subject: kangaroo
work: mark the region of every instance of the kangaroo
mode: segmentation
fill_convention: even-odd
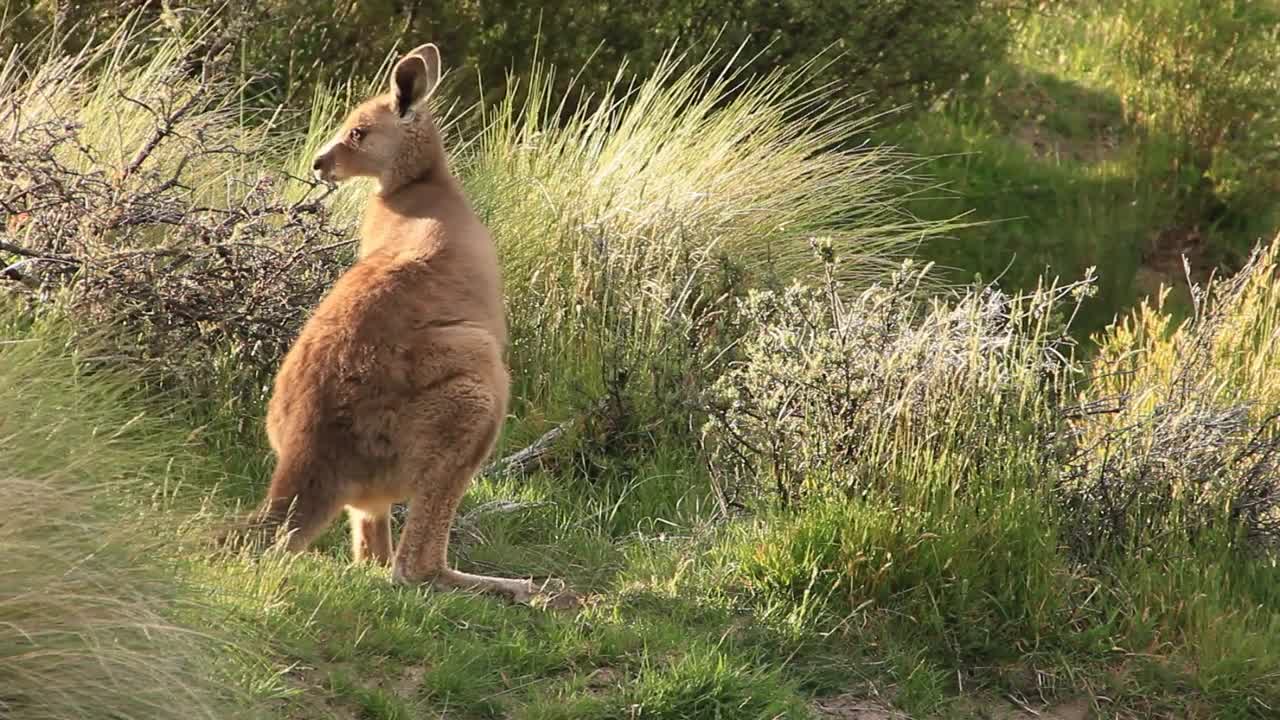
[[[313,158],[316,177],[332,184],[362,176],[376,180],[360,228],[358,258],[315,309],[278,370],[268,408],[267,431],[277,462],[267,495],[258,511],[258,530],[288,532],[287,549],[303,551],[345,510],[349,515],[354,559],[390,565],[393,583],[493,592],[524,603],[538,596],[531,581],[462,573],[448,567],[446,556],[451,524],[467,486],[494,448],[508,405],[509,378],[502,358],[507,338],[499,267],[494,243],[449,168],[439,130],[426,105],[441,80],[439,49],[427,43],[406,54],[394,67],[389,90],[355,107],[331,141]],[[393,553],[390,513],[393,502],[410,501],[407,518]]]

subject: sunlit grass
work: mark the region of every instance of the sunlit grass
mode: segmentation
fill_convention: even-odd
[[[7,309],[0,338],[0,394],[6,399],[0,414],[0,574],[0,716],[36,720],[74,718],[128,720],[226,717],[243,691],[227,680],[219,657],[228,651],[207,625],[189,622],[197,614],[194,595],[175,571],[176,556],[169,550],[177,529],[153,503],[167,504],[188,472],[199,469],[183,448],[182,431],[139,412],[137,395],[118,379],[86,372],[51,332],[11,326]]]

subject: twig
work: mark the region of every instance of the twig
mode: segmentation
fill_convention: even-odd
[[[549,430],[528,446],[520,450],[490,464],[480,471],[480,475],[488,477],[500,477],[512,475],[522,475],[542,465],[544,460],[550,453],[556,442],[578,422],[583,418],[579,417],[567,420]],[[601,412],[608,407],[608,399],[602,399],[584,416],[588,416]]]
[[[41,253],[24,248],[4,241],[0,241],[0,251],[8,252],[29,258],[52,259]]]
[[[185,115],[193,109],[201,97],[202,93],[192,92],[185,102],[176,110],[163,118],[147,141],[138,151],[121,173],[120,178],[121,182],[131,176],[146,160],[164,139],[174,132],[175,125],[181,121]],[[118,92],[122,99],[140,106],[159,118],[160,114],[143,101],[131,97],[122,91]]]
[[[491,463],[480,471],[481,475],[491,477],[500,477],[515,474],[524,474],[541,464],[544,457],[549,454],[552,447],[574,424],[573,418],[549,430],[528,446],[512,454]]]

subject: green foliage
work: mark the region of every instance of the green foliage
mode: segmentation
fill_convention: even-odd
[[[1178,185],[1203,193],[1238,212],[1253,212],[1260,203],[1270,202],[1280,179],[1280,78],[1280,7],[1272,0],[1129,0],[1107,4],[1106,16],[1098,19],[1115,51],[1118,64],[1117,88],[1131,120],[1146,131],[1147,144],[1172,143],[1172,167],[1164,168],[1176,176]],[[1206,198],[1193,196],[1189,200],[1204,203]]]
[[[142,7],[170,27],[183,28],[218,13],[226,22],[219,43],[230,45],[246,73],[260,78],[253,85],[276,101],[303,101],[320,85],[374,76],[390,54],[431,40],[443,47],[450,66],[480,75],[494,92],[485,99],[496,100],[505,92],[498,83],[509,69],[522,76],[531,71],[535,56],[560,68],[584,69],[581,85],[591,93],[611,81],[625,61],[640,78],[653,73],[673,44],[702,51],[719,41],[732,48],[751,40],[752,71],[805,63],[826,50],[832,60],[823,77],[847,85],[851,93],[867,92],[884,105],[930,97],[946,90],[1002,55],[1008,36],[1007,0],[950,0],[925,4],[901,0],[849,3],[826,0],[799,0],[784,3],[670,0],[652,3],[600,2],[587,5],[566,0],[538,3],[498,0],[483,3],[309,1],[182,0]],[[132,6],[98,0],[54,10],[49,3],[26,3],[19,17],[24,27],[59,26],[72,44],[83,42],[94,28],[114,27]],[[557,89],[567,90],[567,75]]]

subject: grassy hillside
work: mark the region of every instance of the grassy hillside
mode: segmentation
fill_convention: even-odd
[[[1120,74],[1084,80],[1053,47],[1099,53],[1102,41],[1055,15],[1024,26],[1015,63],[908,124],[876,132],[923,152],[984,151],[936,161],[866,143],[869,123],[807,69],[751,79],[669,61],[634,86],[622,81],[592,105],[564,108],[543,65],[494,106],[442,108],[457,170],[499,244],[509,289],[514,404],[499,453],[522,449],[556,426],[567,429],[537,468],[479,478],[459,514],[450,560],[464,570],[562,579],[588,599],[583,609],[551,612],[472,595],[394,588],[382,571],[352,565],[340,525],[304,557],[227,555],[206,542],[229,511],[260,496],[271,464],[261,423],[269,377],[302,318],[345,264],[362,186],[333,191],[305,180],[306,159],[349,100],[344,91],[320,92],[305,121],[248,106],[234,68],[202,56],[200,37],[160,40],[125,29],[72,59],[57,55],[0,72],[0,177],[3,335],[0,339],[0,556],[0,691],[0,717],[486,718],[733,718],[962,717],[1271,718],[1280,704],[1280,396],[1280,242],[1239,242],[1241,272],[1175,299],[1159,295],[1094,336],[1086,353],[1076,339],[1106,324],[1108,309],[1138,297],[1132,277],[1152,270],[1130,242],[1168,212],[1193,218],[1215,194],[1165,198],[1138,116],[1112,96]],[[921,249],[985,279],[970,286],[909,255]],[[1021,264],[993,283],[1013,247],[1051,266],[1057,281]],[[962,181],[960,199],[943,202],[921,172]],[[954,217],[973,206],[979,219],[1028,218],[969,228]],[[1084,142],[1104,130],[1116,144]]]
[[[42,719],[89,717],[132,719],[253,717],[250,685],[237,682],[249,672],[270,673],[252,641],[256,631],[229,622],[192,573],[184,547],[185,528],[199,522],[200,496],[219,470],[194,452],[185,439],[187,431],[144,409],[143,401],[125,378],[94,369],[90,359],[65,344],[65,329],[19,321],[8,307],[0,321],[0,390],[5,400],[0,422],[0,481],[3,487],[0,551],[4,558],[0,583],[0,717]],[[218,592],[233,596],[243,588],[227,586]]]
[[[931,244],[922,251],[967,281],[975,272],[1011,287],[1031,288],[1042,274],[1078,278],[1090,265],[1099,268],[1099,293],[1086,307],[1079,326],[1082,337],[1109,324],[1116,315],[1165,285],[1173,285],[1179,313],[1189,306],[1182,257],[1188,258],[1194,280],[1238,269],[1255,243],[1269,239],[1280,226],[1280,205],[1275,200],[1280,178],[1276,73],[1280,7],[1271,0],[1233,0],[1214,4],[1193,0],[1100,2],[1077,0],[1043,4],[1018,23],[1008,61],[952,90],[925,115],[883,129],[878,136],[920,154],[940,157],[929,170],[947,189],[911,206],[925,217],[949,217],[970,210],[969,219],[990,222]]]

